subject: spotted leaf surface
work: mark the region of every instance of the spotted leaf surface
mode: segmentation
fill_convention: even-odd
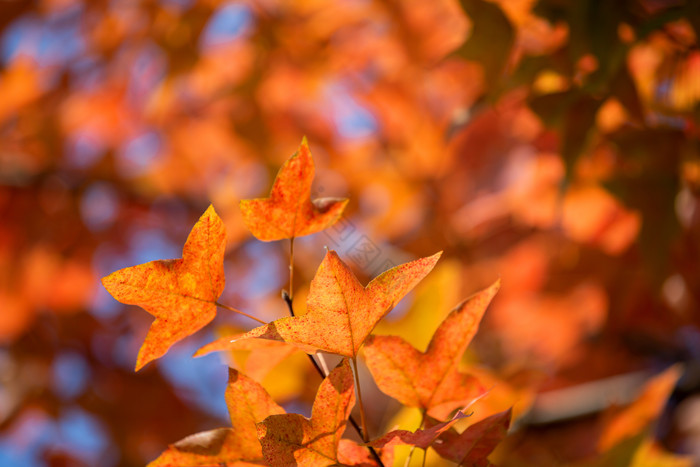
[[[312,408],[311,420],[297,414],[272,415],[257,425],[259,437],[266,465],[279,467],[293,465],[315,467],[335,465],[339,463],[339,445],[342,435],[346,428],[348,418],[355,401],[353,378],[348,360],[344,359],[321,383]],[[346,457],[361,458],[355,451],[346,447]]]
[[[315,168],[306,139],[304,139],[297,152],[286,161],[278,172],[269,197],[249,200],[242,200],[240,204],[245,224],[255,237],[263,241],[271,241],[308,235],[323,230],[338,220],[347,203],[347,199],[327,198],[320,198],[312,201],[310,197]]]
[[[191,435],[172,445],[154,461],[148,467],[185,466],[218,466],[224,463],[230,466],[260,465],[262,458],[261,445],[257,438],[256,424],[271,415],[283,414],[284,410],[274,402],[267,392],[256,382],[235,370],[230,370],[225,397],[230,416],[232,428],[220,428]]]
[[[197,222],[190,233],[184,246],[182,259],[159,260],[119,270],[102,279],[102,284],[113,297],[122,303],[140,306],[155,317],[137,357],[136,371],[147,363],[164,355],[174,343],[199,330],[213,319],[216,313],[216,301],[224,289],[225,282],[223,264],[225,245],[225,229],[223,223],[211,205]]]
[[[252,338],[263,338],[288,342],[310,353],[320,350],[348,357],[355,357],[359,349],[376,324],[426,275],[431,271],[442,253],[437,254],[397,266],[383,273],[363,287],[349,268],[338,256],[336,252],[331,250],[327,253],[311,283],[307,303],[307,313],[300,316],[283,318],[257,328],[232,340],[238,340]]]
[[[485,391],[475,378],[458,370],[458,365],[462,355],[478,330],[478,326],[485,311],[500,286],[500,280],[493,285],[469,298],[452,310],[435,332],[426,351],[421,352],[401,338],[393,336],[370,336],[364,349],[367,364],[377,384],[382,391],[406,405],[423,409],[436,418],[443,419],[451,410],[464,405]]]

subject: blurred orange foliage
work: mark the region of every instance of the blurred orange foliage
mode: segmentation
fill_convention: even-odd
[[[0,463],[27,465],[144,465],[170,443],[199,429],[220,426],[226,410],[206,387],[224,387],[226,375],[216,356],[190,361],[188,356],[210,339],[194,336],[173,347],[167,358],[136,376],[129,371],[150,319],[109,299],[96,278],[123,267],[178,255],[191,226],[211,202],[227,228],[225,267],[228,285],[221,300],[270,321],[287,314],[279,293],[287,284],[288,249],[282,245],[259,244],[246,232],[238,202],[266,195],[276,172],[306,134],[318,168],[310,198],[347,197],[350,201],[337,225],[295,243],[295,283],[309,283],[323,256],[323,245],[337,251],[363,283],[393,266],[442,250],[452,269],[429,287],[455,301],[428,301],[420,288],[393,312],[381,333],[391,333],[393,322],[403,338],[418,346],[460,299],[502,277],[503,287],[462,365],[490,375],[498,388],[482,401],[481,418],[504,410],[517,399],[514,428],[525,450],[493,454],[504,464],[583,461],[593,450],[557,449],[557,441],[569,435],[589,448],[595,443],[596,420],[562,418],[559,433],[528,419],[529,408],[545,388],[565,388],[684,360],[689,377],[671,399],[699,392],[692,372],[698,357],[700,285],[700,91],[698,2],[677,0],[614,2],[539,0],[342,1],[253,1],[172,0],[116,2],[74,0],[4,1],[0,19],[0,317]],[[688,453],[696,440],[676,433],[674,400],[656,434],[666,448]],[[371,428],[385,428],[398,412],[377,389],[366,390],[369,403],[382,408],[368,417]],[[317,388],[314,378],[295,378],[293,390],[276,393],[309,409]],[[63,430],[71,420],[82,420],[94,442],[87,448]],[[248,329],[249,323],[221,313],[214,325]],[[264,371],[269,384],[285,364]]]

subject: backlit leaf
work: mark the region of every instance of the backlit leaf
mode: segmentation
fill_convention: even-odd
[[[359,467],[376,467],[377,464],[372,457],[368,449],[359,445],[353,441],[346,439],[341,439],[338,448],[338,459],[341,464]]]
[[[249,200],[242,200],[240,204],[245,224],[255,237],[263,241],[271,241],[308,235],[323,230],[337,221],[347,203],[347,199],[325,198],[310,200],[311,188],[315,172],[314,164],[305,138],[296,153],[287,160],[281,168],[275,180],[269,197]]]
[[[298,414],[272,415],[257,425],[258,433],[266,464],[270,466],[288,466],[292,465],[320,467],[339,464],[338,448],[341,437],[346,428],[348,418],[355,401],[353,378],[348,360],[344,359],[321,383],[312,408],[312,418],[308,419]]]
[[[271,415],[283,414],[284,410],[274,402],[267,392],[257,383],[250,378],[234,370],[230,370],[228,384],[225,396],[233,428],[220,428],[191,435],[172,445],[154,461],[148,467],[183,466],[218,466],[224,463],[229,466],[259,465],[262,458],[262,451],[257,436],[256,424]]]
[[[246,362],[246,367],[241,369],[255,380],[260,380],[275,366],[298,349],[283,342],[267,340],[233,340],[230,335],[218,339],[198,349],[193,357],[199,357],[217,351],[246,351],[251,352]]]
[[[225,228],[211,205],[194,226],[183,248],[183,258],[174,260],[159,260],[119,270],[102,279],[102,284],[114,298],[123,303],[141,306],[156,318],[152,324],[137,357],[136,371],[149,362],[164,355],[174,343],[194,333],[210,322],[216,315],[216,301],[224,289],[225,282],[223,264],[225,245]]]
[[[392,318],[380,321],[372,334],[400,336],[420,349],[427,347],[433,332],[446,316],[453,305],[461,299],[461,290],[460,263],[450,257],[449,259],[441,261],[421,283],[414,289],[410,310],[398,319]]]
[[[491,416],[470,426],[459,435],[455,430],[450,430],[441,435],[439,439],[433,444],[433,448],[443,457],[462,465],[478,467],[491,465],[486,458],[505,437],[511,420],[511,409]]]
[[[367,364],[377,384],[382,391],[409,406],[422,408],[435,418],[442,419],[451,410],[464,404],[482,393],[483,389],[476,379],[469,375],[459,372],[458,367],[461,357],[477,331],[479,323],[488,305],[500,287],[500,280],[491,286],[466,300],[451,312],[435,332],[426,352],[421,352],[399,337],[391,336],[370,336],[364,351]]]
[[[386,271],[371,281],[367,286],[363,287],[349,268],[338,256],[336,252],[331,250],[326,255],[312,280],[307,301],[307,313],[300,316],[282,318],[263,326],[254,329],[233,340],[237,341],[250,338],[260,338],[285,341],[295,345],[310,353],[320,350],[348,357],[355,357],[359,349],[376,324],[426,275],[431,271],[440,256],[441,252],[434,255],[403,264]]]

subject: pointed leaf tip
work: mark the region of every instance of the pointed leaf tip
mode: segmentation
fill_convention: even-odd
[[[307,300],[307,314],[279,319],[264,326],[254,329],[243,335],[239,339],[261,338],[284,341],[295,346],[308,353],[314,353],[317,349],[351,358],[355,357],[374,327],[434,266],[440,253],[397,266],[385,272],[363,287],[351,270],[342,260],[334,250],[328,250],[311,283]]]
[[[470,426],[460,434],[451,429],[440,436],[440,442],[432,446],[440,456],[462,465],[481,465],[506,436],[511,421],[512,409],[507,410],[490,416]]]
[[[181,260],[160,260],[122,269],[102,278],[102,284],[115,299],[126,304],[138,305],[155,317],[137,357],[136,370],[140,369],[149,362],[163,355],[176,342],[196,332],[212,320],[216,313],[216,301],[223,290],[225,282],[223,266],[223,258],[225,247],[225,227],[211,205],[193,227],[185,243]]]
[[[450,312],[435,332],[426,351],[421,352],[401,338],[393,336],[372,336],[365,347],[365,359],[379,389],[406,405],[421,408],[427,411],[429,415],[440,418],[444,415],[483,394],[485,390],[475,377],[459,371],[459,363],[463,354],[476,333],[483,315],[491,300],[498,290],[501,281],[496,281],[492,286],[477,293],[461,303]]]
[[[261,385],[243,374],[231,369],[225,395],[232,427],[214,429],[189,436],[173,444],[147,467],[200,466],[228,465],[245,466],[261,465],[263,459],[261,446],[257,438],[256,424],[271,415],[284,413],[283,409],[277,405]]]
[[[263,241],[272,241],[309,235],[327,228],[339,219],[348,200],[325,198],[311,200],[311,189],[315,172],[313,159],[305,138],[298,149],[281,167],[276,177],[268,197],[241,201],[240,206],[245,224],[255,237]]]
[[[347,359],[343,359],[340,363],[323,381],[320,385],[313,404],[311,420],[297,414],[272,415],[257,424],[259,438],[266,464],[272,466],[307,465],[339,465],[339,445],[342,435],[346,428],[348,418],[355,401],[353,376]]]

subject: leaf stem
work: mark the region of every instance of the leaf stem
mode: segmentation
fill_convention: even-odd
[[[385,467],[379,455],[376,451],[372,446],[366,446],[369,450],[371,455],[380,467]],[[359,426],[352,416],[349,416],[349,420],[351,424],[357,433],[361,436],[363,435]]]
[[[310,354],[309,356],[319,372],[319,373],[323,379],[329,372],[328,367],[322,354],[318,353],[317,352],[317,356],[321,364],[322,368],[318,367],[317,363]],[[292,299],[286,291],[282,291],[282,297],[286,304],[287,304],[290,315],[293,317],[295,316],[292,303]]]
[[[365,418],[365,414],[363,405],[360,385],[359,374],[357,368],[356,358],[353,357],[351,360],[352,362],[355,375],[356,385],[357,394],[362,426],[363,435],[363,439],[365,443],[369,442],[368,432]]]
[[[253,316],[249,314],[229,306],[222,304],[218,302],[215,302],[216,307],[217,306],[242,315],[254,320],[262,324],[268,324],[268,323]]]
[[[282,293],[282,297],[285,302],[287,305],[290,314],[293,318],[295,316],[292,303],[292,299],[288,293],[287,291],[283,290]]]
[[[290,258],[289,273],[290,271],[289,278],[289,297],[291,302],[293,295],[293,281],[294,259],[294,237],[290,237]]]

